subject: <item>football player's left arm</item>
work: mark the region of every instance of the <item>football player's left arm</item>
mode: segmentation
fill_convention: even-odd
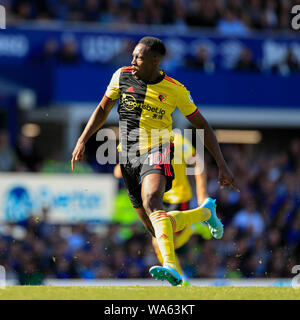
[[[211,154],[214,158],[218,166],[219,170],[219,175],[218,182],[222,188],[228,186],[238,192],[239,192],[238,187],[234,184],[233,179],[234,181],[233,175],[227,165],[223,157],[220,147],[218,143],[215,135],[212,128],[203,116],[198,112],[191,117],[187,118],[196,129],[204,129],[204,142],[206,147]]]
[[[194,153],[191,157],[187,159],[187,165],[194,167],[194,175],[196,187],[196,193],[198,205],[200,206],[204,200],[208,197],[207,190],[207,183],[206,172],[204,166],[200,166],[199,164],[203,161],[198,154],[194,152]]]

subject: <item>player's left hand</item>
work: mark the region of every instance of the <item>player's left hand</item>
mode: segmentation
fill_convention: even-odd
[[[229,168],[226,165],[221,167],[220,166],[219,171],[218,184],[220,184],[220,188],[223,189],[227,186],[231,189],[233,189],[237,192],[240,192],[239,188],[235,185],[233,181],[234,181],[233,175]]]

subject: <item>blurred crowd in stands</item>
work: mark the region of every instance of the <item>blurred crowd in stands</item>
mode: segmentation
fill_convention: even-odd
[[[281,58],[276,60],[267,66],[263,66],[261,59],[256,58],[251,49],[245,45],[237,51],[231,53],[236,57],[230,67],[225,67],[216,63],[216,56],[211,53],[208,46],[204,44],[198,44],[194,51],[189,53],[184,56],[177,56],[173,51],[168,48],[167,55],[163,60],[161,64],[162,69],[167,73],[171,73],[178,70],[190,70],[203,73],[210,74],[227,71],[241,73],[255,73],[257,74],[265,72],[283,75],[288,75],[300,72],[300,64],[299,51],[296,46],[294,51],[291,47],[286,49],[286,53],[281,55]],[[46,39],[43,48],[40,48],[33,53],[30,58],[30,63],[50,66],[61,65],[78,66],[82,61],[79,45],[74,37],[69,33],[60,41],[54,38]],[[130,65],[132,60],[132,53],[136,44],[132,39],[126,39],[123,43],[121,50],[116,55],[112,55],[108,61],[103,62],[104,65],[111,65],[117,68],[124,66]],[[97,65],[101,64],[98,60]]]
[[[189,34],[189,27],[211,28],[213,34],[218,34],[224,36],[249,36],[254,31],[268,31],[275,36],[280,31],[290,31],[291,9],[294,5],[300,5],[300,0],[185,0],[98,0],[31,0],[4,0],[3,4],[7,9],[7,22],[16,23],[33,19],[35,23],[48,21],[99,22],[111,29],[118,26],[120,30],[125,31],[127,26],[131,26],[135,24],[167,26],[171,33],[175,30],[182,34]],[[237,48],[230,48],[231,54],[237,57],[229,68],[216,64],[216,53],[212,53],[208,45],[203,43],[198,45],[195,49],[189,48],[184,56],[168,49],[168,54],[161,65],[166,72],[171,72],[181,68],[187,68],[207,73],[213,73],[217,71],[226,69],[241,72],[260,72],[269,71],[283,75],[300,72],[300,65],[299,50],[297,45],[279,50],[273,49],[273,55],[278,55],[281,59],[275,59],[270,66],[266,66],[249,47],[245,46],[241,49]],[[83,61],[81,48],[77,38],[69,31],[60,39],[45,37],[43,47],[37,47],[30,55],[30,63],[52,64],[77,65]],[[91,61],[97,64],[112,64],[119,67],[130,64],[135,41],[129,38],[122,42],[122,48],[108,60],[102,61]],[[286,51],[283,55],[282,50]]]
[[[298,0],[205,0],[30,0],[5,0],[1,2],[6,6],[9,20],[13,21],[36,20],[41,21],[50,20],[69,21],[76,22],[80,21],[91,22],[99,22],[105,24],[115,24],[124,27],[129,24],[162,25],[169,25],[184,30],[190,26],[209,28],[214,28],[223,34],[230,34],[243,35],[247,34],[252,30],[274,30],[278,29],[289,30],[291,7],[296,4],[300,4]]]
[[[295,137],[289,140],[284,146],[276,147],[265,145],[245,145],[223,144],[222,149],[225,157],[235,175],[236,184],[240,187],[241,193],[225,189],[220,190],[217,180],[218,170],[210,154],[205,155],[209,196],[217,198],[217,209],[225,226],[225,232],[222,240],[205,240],[200,235],[194,234],[186,245],[179,249],[178,253],[187,276],[193,278],[222,278],[226,279],[259,277],[264,278],[292,278],[291,269],[300,262],[300,138]],[[76,278],[93,279],[149,277],[148,268],[158,263],[151,244],[151,238],[139,221],[126,225],[115,222],[108,225],[102,225],[82,223],[71,225],[57,225],[49,223],[50,208],[44,208],[39,218],[33,215],[24,221],[0,225],[0,264],[5,267],[8,279],[16,279],[22,284],[40,284],[47,278],[56,278],[63,279]],[[20,138],[18,148],[14,149],[9,145],[6,133],[2,131],[0,138],[0,171],[40,171],[43,162],[34,147],[34,141],[27,138]],[[196,205],[193,200],[190,205]]]

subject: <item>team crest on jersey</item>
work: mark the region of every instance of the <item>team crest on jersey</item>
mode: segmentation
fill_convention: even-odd
[[[159,94],[158,99],[162,102],[166,102],[167,98],[167,95],[165,94]]]

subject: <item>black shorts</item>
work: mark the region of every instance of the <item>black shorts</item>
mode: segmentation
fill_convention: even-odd
[[[134,208],[139,208],[143,207],[143,204],[141,196],[141,188],[144,177],[150,174],[154,173],[158,173],[166,177],[166,184],[165,193],[172,188],[172,182],[174,178],[174,170],[171,164],[171,162],[174,156],[174,147],[173,143],[167,143],[160,146],[154,148],[140,156],[140,158],[135,161],[129,161],[125,164],[120,164],[123,178],[126,186],[128,190],[129,197],[132,203]]]

